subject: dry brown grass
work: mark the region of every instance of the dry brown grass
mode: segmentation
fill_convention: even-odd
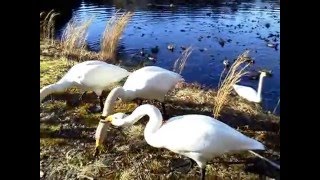
[[[218,118],[222,109],[229,99],[229,95],[230,95],[233,89],[233,85],[234,85],[240,81],[241,77],[247,73],[248,72],[244,70],[250,65],[246,63],[249,51],[245,51],[244,53],[240,55],[237,59],[231,66],[226,76],[218,90],[215,98],[213,112],[213,117]]]
[[[53,11],[55,10],[52,10],[47,13],[43,12],[40,13],[40,39],[49,40],[50,40],[52,44],[54,41],[54,37],[55,29],[54,24],[55,26],[55,17],[60,14]]]
[[[100,58],[106,60],[115,60],[116,58],[116,52],[119,40],[126,26],[133,15],[133,12],[128,12],[121,14],[120,15],[117,11],[114,16],[110,18],[105,29],[101,42]]]
[[[88,33],[88,29],[90,25],[92,22],[93,18],[89,18],[83,21],[76,21],[75,19],[71,19],[64,31],[62,37],[61,41],[61,45],[63,50],[63,54],[65,55],[76,54],[81,57],[86,52],[86,41]]]
[[[183,51],[181,56],[176,60],[174,64],[173,71],[178,73],[181,74],[185,66],[186,62],[186,61],[191,54],[193,50],[191,46],[190,46]]]
[[[53,169],[49,175],[49,179],[52,178],[57,177],[57,174],[65,174],[65,179],[72,179],[72,177],[75,177],[75,179],[94,179],[94,178],[97,174],[101,173],[102,170],[107,170],[105,169],[109,168],[100,161],[89,162],[88,157],[84,153],[80,153],[75,150],[70,150],[65,154],[65,158],[63,162],[58,166]]]

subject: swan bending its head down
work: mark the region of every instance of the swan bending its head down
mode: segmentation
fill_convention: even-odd
[[[201,179],[204,179],[205,175],[206,162],[214,157],[225,153],[249,150],[264,150],[265,148],[263,144],[242,134],[224,123],[208,116],[195,114],[185,115],[174,117],[170,119],[164,124],[162,122],[162,116],[159,110],[154,105],[145,104],[136,108],[131,115],[126,115],[123,113],[118,113],[108,116],[104,122],[101,121],[101,127],[108,122],[115,126],[131,126],[145,115],[149,116],[149,121],[146,126],[144,132],[144,136],[147,143],[152,146],[158,148],[165,148],[171,151],[188,157],[194,160],[201,169]],[[97,141],[101,142],[99,138]]]
[[[261,94],[262,90],[263,83],[263,79],[267,74],[267,73],[263,71],[260,73],[259,80],[258,89],[257,91],[250,87],[245,86],[241,85],[233,85],[233,87],[237,94],[241,97],[242,97],[247,100],[252,102],[259,103],[261,102],[262,98]]]
[[[77,87],[86,91],[94,91],[97,96],[99,97],[101,109],[103,108],[102,91],[109,87],[111,85],[120,81],[131,73],[122,68],[115,65],[109,64],[102,61],[94,60],[82,62],[73,66],[59,81],[53,84],[43,87],[40,91],[40,104],[43,99],[47,96],[52,93],[58,92],[62,92],[71,87]]]
[[[112,90],[109,94],[105,101],[102,117],[105,117],[112,114],[114,104],[117,98],[119,98],[124,101],[130,101],[136,99],[142,99],[157,100],[161,102],[164,113],[165,115],[165,108],[163,103],[166,95],[169,90],[173,89],[178,82],[183,80],[182,76],[176,73],[159,67],[153,66],[148,66],[137,70],[131,73],[122,87],[117,87]]]

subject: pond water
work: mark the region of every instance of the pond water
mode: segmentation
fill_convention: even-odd
[[[149,53],[153,47],[159,46],[159,51],[156,55],[156,62],[149,61],[148,64],[162,67],[172,70],[174,62],[180,55],[183,47],[192,46],[194,50],[188,60],[182,74],[187,82],[197,82],[209,87],[217,87],[224,66],[221,62],[225,59],[233,60],[246,49],[250,49],[250,54],[256,62],[249,70],[256,70],[262,67],[272,71],[273,76],[264,79],[262,92],[264,109],[272,111],[276,105],[280,96],[280,1],[276,0],[218,1],[149,1],[119,0],[107,1],[87,0],[66,2],[58,0],[50,3],[43,2],[42,10],[54,8],[61,13],[58,23],[57,38],[60,36],[67,23],[72,17],[83,20],[87,18],[95,17],[90,27],[87,42],[91,50],[95,51],[99,50],[100,39],[109,18],[120,8],[124,10],[134,10],[135,14],[126,28],[119,45],[119,55],[126,65],[140,64],[135,55],[143,48]],[[239,84],[250,86],[256,89],[258,85],[258,80],[252,80],[244,77]],[[166,46],[172,43],[175,47],[173,52],[169,51]],[[268,43],[279,44],[275,47],[268,47]],[[158,4],[156,6],[148,6],[148,3]],[[278,107],[276,114],[280,114],[280,107]],[[221,44],[221,38],[225,43]],[[170,7],[171,2],[174,6]]]

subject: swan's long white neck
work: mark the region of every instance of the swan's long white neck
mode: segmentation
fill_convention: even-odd
[[[151,105],[146,104],[140,106],[133,111],[132,114],[123,119],[124,120],[126,124],[133,124],[139,120],[146,115],[149,116],[149,121],[146,126],[144,132],[144,137],[148,144],[154,147],[158,148],[162,147],[162,143],[158,139],[157,132],[161,126],[162,124],[162,120],[163,120],[160,110],[155,107]]]
[[[62,92],[64,91],[72,85],[73,84],[67,81],[58,81],[58,82],[54,84],[48,85],[44,87],[40,90],[40,104],[44,98],[50,94],[57,92]]]
[[[263,80],[264,76],[261,74],[260,73],[258,88],[257,93],[257,97],[261,98],[262,87],[263,85]]]
[[[112,89],[108,95],[108,96],[105,101],[104,106],[103,113],[102,111],[102,116],[106,116],[105,117],[111,114],[113,114],[113,109],[115,102],[118,99],[116,98],[121,98],[125,99],[130,98],[133,96],[133,92],[131,91],[127,91],[122,87],[117,87],[113,89]]]

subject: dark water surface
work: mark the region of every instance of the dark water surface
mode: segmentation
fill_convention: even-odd
[[[119,8],[124,9],[134,10],[135,14],[125,30],[119,45],[120,49],[120,56],[124,64],[129,65],[133,65],[141,63],[141,59],[137,55],[142,47],[147,53],[151,53],[151,48],[158,46],[160,51],[156,54],[156,62],[145,60],[144,63],[160,66],[171,70],[175,61],[180,55],[182,46],[186,47],[192,45],[194,50],[189,58],[182,74],[188,82],[198,82],[210,87],[217,87],[220,75],[224,67],[221,61],[226,58],[232,60],[240,54],[246,49],[251,50],[251,56],[255,59],[255,63],[250,70],[261,68],[272,70],[273,76],[264,79],[262,92],[264,109],[272,111],[276,105],[280,94],[280,2],[272,0],[230,1],[151,1],[144,0],[138,1],[119,0],[109,1],[86,0],[79,1],[71,0],[67,2],[60,0],[55,1],[49,0],[53,2],[43,2],[41,9],[46,10],[54,8],[61,13],[58,23],[58,27],[57,36],[59,37],[62,31],[71,17],[81,20],[94,16],[94,20],[90,27],[87,41],[91,50],[98,51],[101,36],[108,20]],[[244,77],[240,84],[250,86],[256,89],[258,84],[258,80],[251,80]],[[175,48],[173,52],[169,51],[167,47],[170,43],[174,44]],[[268,43],[278,44],[277,48],[268,47]],[[220,37],[225,41],[224,46],[219,43]],[[148,6],[149,3],[159,4],[159,6]],[[174,8],[169,6],[170,2],[174,4]],[[279,114],[280,106],[277,112]]]

